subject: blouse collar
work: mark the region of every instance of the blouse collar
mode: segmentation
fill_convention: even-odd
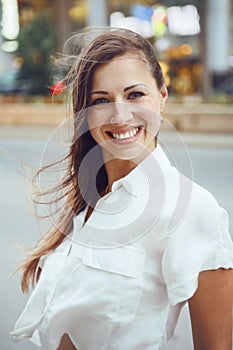
[[[124,187],[126,191],[133,195],[133,196],[137,197],[149,190],[150,186],[163,177],[167,169],[171,166],[170,162],[160,145],[157,145],[155,149],[139,164],[126,176],[114,182],[112,186],[112,192],[114,192],[121,187]]]

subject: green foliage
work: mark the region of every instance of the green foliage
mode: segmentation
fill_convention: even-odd
[[[161,4],[163,4],[167,6],[181,6],[190,5],[190,4],[194,5],[198,7],[198,6],[200,2],[201,1],[205,1],[207,0],[159,0],[161,1],[157,1]]]
[[[57,41],[55,32],[52,25],[48,12],[43,12],[38,16],[29,24],[21,29],[18,40],[19,40],[19,48],[17,54],[24,58],[24,63],[20,73],[20,78],[31,80],[31,85],[30,94],[34,95],[36,94],[45,95],[49,94],[49,89],[51,69],[50,55],[54,53]]]

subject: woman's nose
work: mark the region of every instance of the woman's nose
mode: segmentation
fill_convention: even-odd
[[[132,120],[133,116],[130,106],[130,104],[126,102],[114,102],[112,106],[112,111],[110,120],[112,125],[113,124],[116,123],[121,124],[130,122]]]

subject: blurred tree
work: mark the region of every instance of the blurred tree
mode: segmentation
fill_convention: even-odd
[[[206,1],[204,0],[160,0],[159,3],[162,3],[167,6],[181,6],[190,5],[190,4],[198,6],[202,1]]]
[[[57,41],[56,34],[49,16],[49,12],[42,12],[27,25],[21,29],[18,40],[19,42],[19,48],[17,54],[23,58],[23,65],[20,71],[20,78],[25,79],[30,81],[30,89],[29,93],[33,95],[36,94],[47,95],[50,93],[49,86],[51,82],[51,66],[50,55],[53,54],[57,46]]]

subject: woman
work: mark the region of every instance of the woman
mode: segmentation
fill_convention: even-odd
[[[22,314],[17,322],[13,335],[17,338],[30,338],[44,349],[52,350],[87,349],[164,349],[174,330],[180,311],[186,302],[189,306],[195,350],[232,350],[233,245],[227,230],[227,215],[210,193],[182,175],[172,166],[156,140],[167,95],[162,71],[152,46],[141,36],[128,30],[112,29],[94,38],[80,53],[67,78],[71,85],[73,95],[74,135],[69,154],[67,174],[55,190],[63,189],[66,201],[57,223],[38,245],[23,266],[24,272],[22,282],[23,291],[27,291],[31,280],[37,284]],[[181,193],[189,194],[185,206]]]

